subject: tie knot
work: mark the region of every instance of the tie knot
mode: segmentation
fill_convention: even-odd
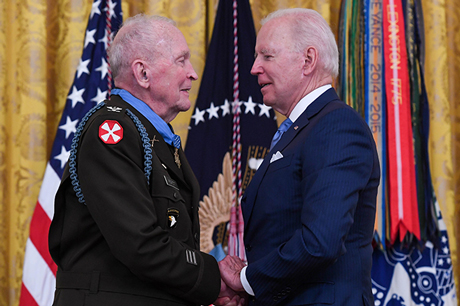
[[[283,121],[279,128],[280,131],[284,133],[285,132],[287,131],[292,124],[292,122],[288,117],[287,119]]]
[[[270,147],[270,151],[280,139],[283,134],[287,131],[292,124],[292,121],[288,118],[285,120],[284,120],[278,129],[278,130],[275,134],[272,140],[271,146]]]

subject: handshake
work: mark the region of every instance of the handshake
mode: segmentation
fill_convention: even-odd
[[[240,278],[240,272],[246,265],[239,257],[235,256],[226,256],[223,260],[218,263],[220,271],[221,277],[221,290],[217,299],[214,303],[214,305],[219,306],[242,306],[247,305],[248,301],[248,295],[242,285]]]

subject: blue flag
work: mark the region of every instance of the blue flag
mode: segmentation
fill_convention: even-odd
[[[196,104],[191,120],[185,150],[188,160],[201,186],[201,196],[207,195],[209,189],[222,171],[222,164],[225,153],[232,151],[233,133],[234,79],[234,50],[233,5],[232,1],[219,1],[214,28]],[[255,40],[256,36],[249,0],[237,0],[237,33],[239,85],[239,99],[241,146],[242,191],[249,182],[268,150],[273,136],[277,129],[275,113],[271,108],[264,105],[256,76],[249,74],[254,60]]]
[[[425,245],[423,249],[412,247],[404,247],[400,242],[396,242],[394,246],[385,250],[375,249],[373,254],[372,283],[375,305],[388,306],[416,306],[420,305],[435,306],[457,306],[456,290],[454,281],[452,264],[450,256],[449,241],[447,235],[447,231],[438,206],[436,205],[437,214],[441,235],[441,237],[432,242],[428,241]]]

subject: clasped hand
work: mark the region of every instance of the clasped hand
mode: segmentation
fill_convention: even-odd
[[[226,256],[223,260],[219,262],[219,266],[221,277],[221,290],[217,300],[214,303],[214,305],[219,306],[242,306],[247,305],[248,299],[248,295],[245,291],[242,285],[240,278],[240,272],[243,267],[245,267],[245,263],[237,256]]]

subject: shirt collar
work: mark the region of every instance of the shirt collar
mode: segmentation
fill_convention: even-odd
[[[111,91],[111,95],[118,95],[125,101],[133,107],[144,116],[148,119],[155,128],[161,135],[165,141],[167,143],[174,146],[174,139],[176,135],[173,133],[169,125],[149,107],[146,103],[139,99],[135,97],[129,92],[123,89],[116,88]]]
[[[331,84],[327,84],[320,87],[316,89],[309,93],[300,100],[294,108],[291,113],[289,117],[289,119],[293,122],[295,122],[301,114],[305,111],[307,107],[321,95],[326,91],[331,88],[332,88]]]

